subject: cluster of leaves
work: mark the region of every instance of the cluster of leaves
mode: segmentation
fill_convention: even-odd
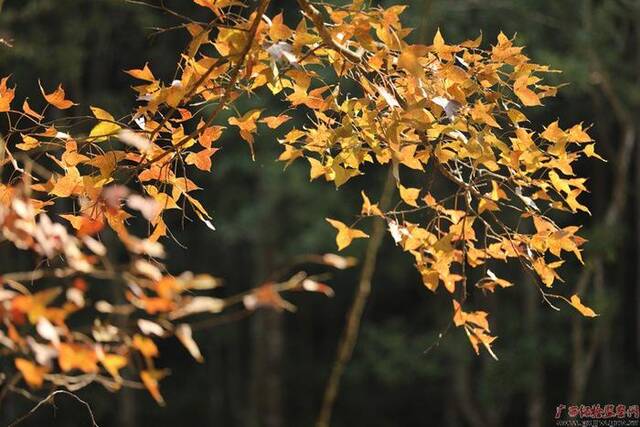
[[[373,163],[392,169],[401,200],[392,210],[384,210],[364,194],[360,219],[377,216],[387,222],[390,235],[413,259],[427,289],[436,292],[441,282],[453,301],[453,323],[464,329],[477,353],[481,344],[493,355],[487,312],[463,311],[471,269],[482,272],[474,287],[488,292],[513,285],[488,269],[495,262],[515,261],[537,275],[543,299],[561,298],[589,317],[596,315],[574,295],[570,299],[548,292],[558,279],[563,252],[571,252],[582,262],[578,226],[560,227],[548,216],[551,211],[589,212],[576,198],[585,190],[585,179],[574,176],[573,165],[582,156],[598,157],[591,139],[581,124],[563,130],[556,121],[539,133],[531,129],[523,107],[540,105],[543,98],[555,95],[557,88],[542,84],[540,75],[553,71],[532,62],[503,33],[489,50],[481,48],[481,38],[451,45],[437,32],[432,45],[412,45],[405,41],[411,30],[403,27],[399,17],[405,7],[371,8],[356,0],[344,7],[317,6],[298,0],[302,15],[295,29],[284,24],[283,14],[267,18],[268,0],[261,0],[248,18],[235,13],[236,0],[193,0],[213,13],[210,23],[187,21],[182,26],[192,38],[181,56],[172,83],[157,79],[148,65],[125,72],[135,79],[138,105],[129,115],[118,119],[102,108],[90,107],[91,115],[51,120],[51,110],[80,110],[60,86],[50,94],[40,85],[44,102],[24,100],[21,107],[12,106],[15,93],[7,76],[0,81],[0,112],[6,112],[7,129],[2,140],[2,186],[0,190],[0,226],[3,239],[38,256],[38,266],[33,271],[4,274],[0,291],[0,344],[15,357],[15,366],[31,387],[40,387],[45,381],[73,389],[96,380],[113,390],[129,382],[120,373],[125,367],[136,373],[157,401],[163,402],[157,386],[165,371],[156,367],[156,337],[176,335],[196,359],[202,359],[187,319],[202,313],[218,313],[238,305],[249,311],[261,306],[292,309],[279,293],[295,289],[331,293],[331,289],[301,271],[280,283],[269,282],[245,294],[222,298],[198,294],[218,287],[221,281],[208,275],[170,275],[159,261],[166,255],[161,241],[173,238],[165,220],[172,210],[198,217],[203,225],[214,231],[212,218],[197,197],[198,186],[190,177],[195,169],[210,172],[218,138],[234,128],[253,152],[258,129],[281,129],[294,109],[307,115],[306,127],[284,130],[279,141],[284,150],[278,159],[288,164],[302,157],[310,163],[310,179],[322,177],[340,187]],[[278,97],[286,106],[280,114],[264,116],[264,110],[236,111],[237,100],[255,95]],[[121,284],[112,301],[92,299],[86,277]],[[327,219],[339,231],[336,240],[340,250],[367,233],[335,219]],[[126,265],[113,265],[103,241],[107,233],[116,237],[131,259]],[[82,309],[94,314],[95,321],[87,331],[69,326],[69,318]],[[343,269],[353,260],[329,254],[308,260]],[[139,238],[131,230],[131,224],[142,219],[148,223],[148,235]],[[237,112],[224,123],[220,113],[229,108]],[[25,281],[42,283],[35,293]],[[437,197],[435,187],[448,189],[445,195]]]

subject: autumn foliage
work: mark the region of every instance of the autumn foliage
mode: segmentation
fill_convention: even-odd
[[[247,144],[247,156],[260,149],[257,136],[264,129],[277,130],[283,164],[308,161],[310,179],[324,179],[339,187],[365,173],[391,172],[399,198],[388,209],[362,192],[362,206],[353,208],[355,219],[326,219],[336,230],[339,251],[367,235],[367,220],[378,218],[386,223],[390,237],[413,260],[427,290],[449,297],[453,324],[465,331],[476,353],[485,348],[496,360],[487,312],[476,310],[466,300],[471,292],[498,293],[517,284],[494,273],[506,262],[530,271],[542,298],[550,305],[563,300],[586,316],[597,316],[577,295],[566,297],[554,292],[566,255],[582,261],[579,226],[558,227],[552,212],[590,212],[578,201],[587,181],[574,174],[575,163],[584,156],[599,157],[583,123],[565,127],[558,120],[537,131],[526,117],[529,107],[539,106],[558,89],[542,82],[550,67],[533,63],[504,33],[490,44],[479,38],[450,45],[438,30],[431,45],[410,44],[404,40],[412,32],[401,24],[402,6],[368,8],[361,0],[339,8],[299,1],[300,16],[294,28],[285,25],[282,14],[267,17],[268,0],[243,10],[244,17],[227,12],[240,0],[193,0],[210,11],[210,23],[184,22],[191,39],[176,67],[176,79],[168,83],[156,78],[149,63],[129,71],[137,105],[128,116],[117,118],[103,108],[78,106],[62,86],[38,81],[43,99],[18,100],[9,76],[0,81],[0,112],[4,113],[0,194],[0,227],[3,240],[35,255],[33,271],[4,273],[0,290],[0,345],[29,387],[63,386],[73,390],[95,381],[112,390],[140,380],[159,403],[164,403],[158,384],[167,372],[156,364],[158,338],[176,336],[196,360],[203,360],[190,327],[193,318],[261,307],[294,310],[281,294],[290,291],[332,292],[328,286],[304,272],[256,287],[252,292],[223,298],[215,295],[222,280],[206,275],[166,271],[161,261],[172,238],[164,217],[172,210],[201,221],[190,226],[213,232],[215,221],[197,197],[201,189],[192,178],[194,170],[209,172],[221,155],[215,142],[226,132],[235,132]],[[241,111],[224,120],[223,111],[237,111],[237,101],[249,96],[276,97],[285,105],[281,112]],[[306,261],[341,269],[353,265],[353,259],[327,254],[307,257]],[[129,262],[114,264],[106,240],[127,250]],[[114,287],[111,299],[92,296],[96,280]],[[81,311],[92,314],[93,324],[76,328],[70,320]],[[291,127],[293,111],[308,118],[301,128]],[[61,118],[52,111],[72,109],[83,116]],[[134,234],[132,223],[148,223],[146,235]]]

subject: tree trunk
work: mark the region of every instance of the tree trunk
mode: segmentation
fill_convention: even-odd
[[[253,325],[252,338],[254,344],[253,361],[253,378],[252,391],[254,406],[254,417],[253,424],[263,427],[281,427],[284,423],[282,412],[282,388],[281,379],[284,336],[282,327],[283,319],[282,313],[269,309],[264,309],[255,314]]]
[[[252,357],[252,367],[251,386],[252,418],[249,425],[264,427],[280,427],[284,425],[282,409],[282,364],[284,340],[283,320],[283,313],[270,308],[258,310],[253,317],[251,327],[251,336],[253,352]],[[261,175],[258,178],[257,192],[268,207],[264,209],[264,217],[260,218],[260,226],[256,232],[256,263],[254,286],[259,285],[265,281],[276,268],[273,256],[276,245],[278,224],[274,223],[273,218],[276,218],[277,195],[273,194],[273,184],[269,185],[269,176]]]
[[[470,362],[463,357],[455,356],[455,365],[453,368],[455,401],[462,415],[470,427],[488,427],[489,423],[485,419],[478,404],[475,401],[469,374]]]
[[[544,372],[543,357],[533,357],[530,369],[532,381],[529,385],[528,398],[527,423],[529,427],[543,427],[544,414]],[[531,286],[526,286],[525,301],[525,334],[531,341],[531,349],[537,348],[539,344],[538,327],[538,315],[540,304],[536,287],[536,283],[531,283]]]
[[[636,303],[636,361],[640,366],[640,190],[640,146],[636,145],[635,177],[636,199],[636,216],[635,214],[636,221],[635,225],[636,229],[636,283],[635,289]],[[640,39],[640,31],[638,31],[638,39]]]

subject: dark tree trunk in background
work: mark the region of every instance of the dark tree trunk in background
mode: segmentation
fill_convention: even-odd
[[[459,427],[461,424],[460,418],[456,404],[454,386],[450,384],[447,387],[447,394],[445,410],[444,417],[444,425],[447,427]]]
[[[251,402],[252,418],[249,425],[260,427],[280,427],[284,425],[282,409],[282,364],[284,340],[283,320],[283,314],[270,308],[257,310],[252,319],[251,330],[252,349]],[[279,225],[272,220],[278,216],[275,211],[276,197],[273,193],[273,185],[269,185],[269,177],[261,174],[258,178],[259,182],[257,189],[261,202],[267,205],[257,227],[256,238],[255,280],[252,286],[257,286],[265,282],[276,268],[273,256],[276,250],[276,227]]]
[[[640,165],[640,147],[636,147],[636,193],[636,215],[635,219],[636,233],[636,288],[636,337],[636,361],[639,366],[640,364],[640,190]]]
[[[640,365],[640,146],[636,145],[635,173],[635,225],[636,233],[635,252],[636,250],[635,277],[636,319],[635,337],[636,353],[636,361],[637,365]],[[640,44],[640,30],[637,30],[638,41]]]
[[[636,360],[637,366],[640,366],[640,144],[636,144],[635,173],[635,217],[636,239],[635,243],[636,259],[635,270],[636,278],[635,285],[636,307],[636,328],[635,332],[636,356]],[[636,46],[640,46],[640,26],[636,19],[634,28],[635,30],[635,42]],[[640,53],[635,58],[636,70],[640,70]],[[635,115],[640,110],[640,106],[635,106]],[[636,82],[640,82],[640,74],[636,78]],[[640,128],[636,131],[640,133]]]
[[[531,375],[531,380],[529,384],[527,416],[528,420],[528,427],[542,427],[544,416],[544,374],[543,357],[534,357],[530,358],[531,366],[529,367]],[[540,347],[538,331],[538,320],[540,304],[540,299],[536,288],[537,284],[534,282],[526,283],[525,305],[525,335],[531,340],[530,349],[533,350]]]
[[[4,378],[1,384],[0,389],[4,395],[0,403],[0,421],[1,425],[8,425],[12,422],[19,417],[19,415],[16,410],[16,396],[11,393],[8,389],[5,392],[5,387],[7,387],[7,382],[11,381],[11,378]]]
[[[455,366],[453,369],[453,383],[455,399],[458,409],[469,426],[476,427],[489,427],[489,423],[485,421],[483,414],[475,399],[470,376],[470,361],[458,355],[455,359]]]
[[[282,367],[283,343],[284,339],[282,326],[283,318],[282,313],[267,309],[263,309],[256,313],[253,324],[252,338],[254,346],[253,359],[253,370],[252,393],[254,409],[254,420],[253,424],[262,427],[279,427],[283,425],[282,404],[282,383],[281,379]]]
[[[136,390],[124,388],[118,396],[118,416],[117,425],[123,427],[134,427],[137,425],[136,420]]]
[[[127,427],[134,427],[138,425],[136,419],[137,395],[138,391],[123,387],[119,392],[117,396],[117,414],[115,418],[118,426]],[[117,305],[126,303],[124,296],[124,290],[121,283],[115,282],[111,288],[113,301]],[[111,248],[118,248],[116,240],[112,234],[105,234],[104,240],[104,244]],[[116,326],[122,328],[126,328],[129,321],[129,316],[125,315],[116,317]],[[124,253],[117,254],[114,250],[113,255],[125,257]]]

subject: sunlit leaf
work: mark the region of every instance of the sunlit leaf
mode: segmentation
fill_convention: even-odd
[[[71,100],[65,99],[65,92],[60,84],[54,92],[47,94],[43,88],[41,84],[40,85],[41,92],[47,102],[57,108],[63,110],[70,108],[75,105]]]
[[[581,300],[579,296],[575,294],[571,296],[570,301],[571,305],[579,311],[583,316],[588,317],[597,317],[598,315],[590,308],[582,304]]]
[[[338,233],[336,237],[336,243],[338,247],[338,250],[342,250],[350,245],[353,239],[362,238],[368,238],[369,236],[361,230],[353,229],[348,227],[343,223],[339,221],[327,218],[326,219],[332,226],[338,230]]]

